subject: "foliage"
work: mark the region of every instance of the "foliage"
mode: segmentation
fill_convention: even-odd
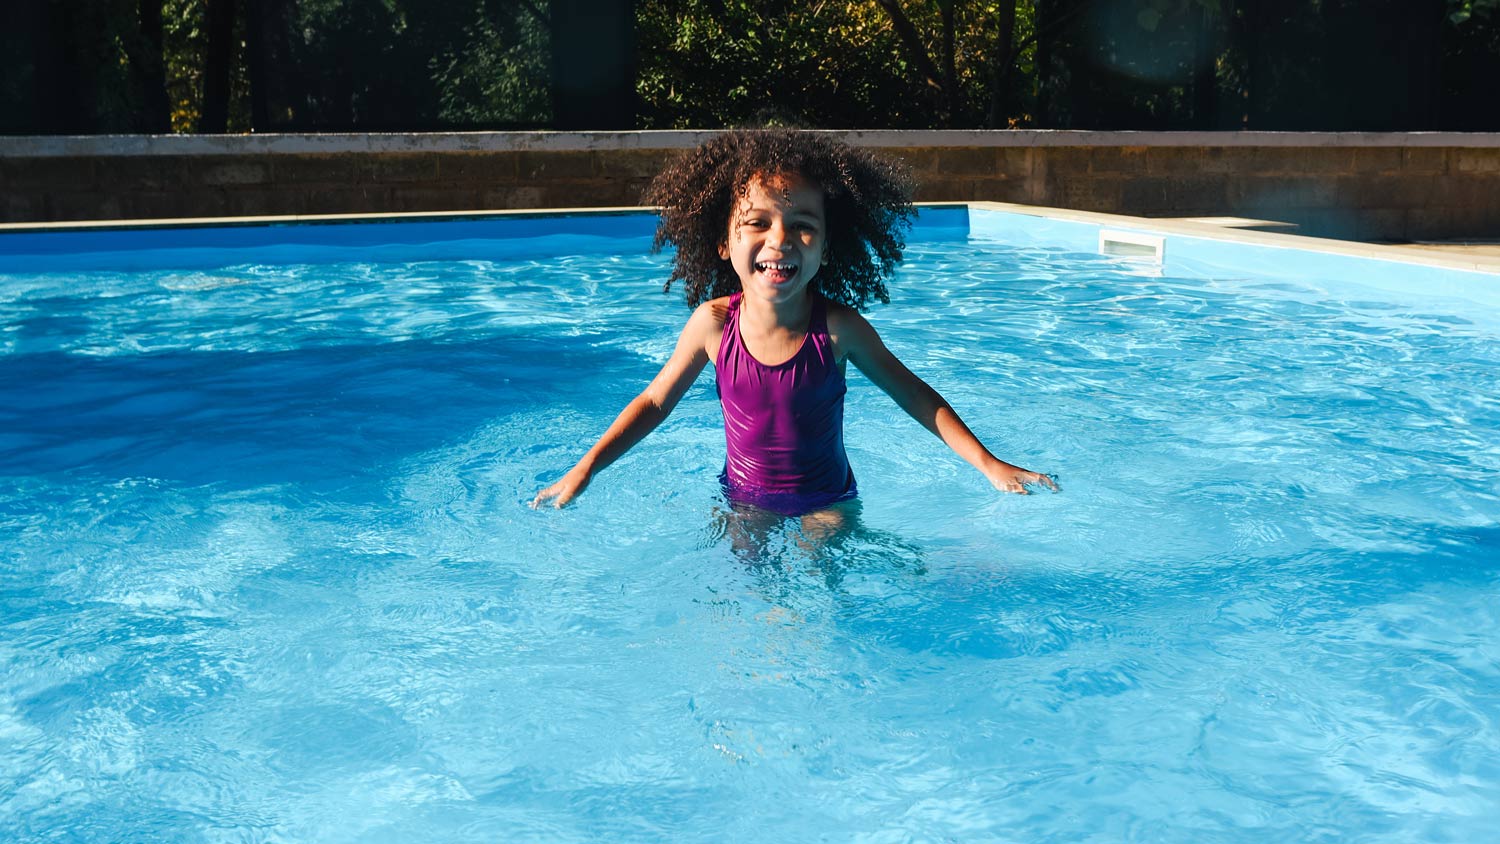
[[[1447,18],[1454,26],[1461,26],[1477,17],[1484,20],[1493,20],[1500,9],[1500,0],[1449,0]]]
[[[545,24],[528,4],[495,0],[435,2],[428,0],[297,0],[282,21],[273,22],[271,37],[280,47],[281,63],[275,70],[273,120],[290,129],[403,129],[468,128],[544,123],[549,112],[546,72],[548,60]]]
[[[263,82],[269,123],[257,130],[420,129],[545,124],[549,106],[545,81],[547,62],[546,26],[533,6],[496,0],[437,3],[415,0],[258,0],[273,65]],[[207,0],[165,0],[165,38],[172,131],[188,133],[199,128],[207,62]],[[249,18],[237,15],[229,94],[229,133],[252,130],[252,80],[249,71]]]
[[[1500,130],[1500,0],[634,0],[639,128],[674,128],[777,123],[821,127],[946,127],[1382,129],[1409,128]],[[68,133],[160,131],[203,131],[207,91],[227,91],[228,131],[410,130],[545,127],[553,118],[551,69],[571,60],[552,52],[569,22],[550,13],[559,0],[6,0],[0,4],[0,133]],[[228,48],[210,47],[206,14],[210,6],[236,9]],[[160,44],[145,12],[161,7]],[[209,85],[213,67],[228,68],[228,84]]]
[[[638,4],[641,124],[645,128],[677,128],[748,123],[792,124],[815,127],[979,125],[985,122],[996,79],[993,64],[1011,45],[1000,45],[992,23],[998,18],[999,2],[955,3],[955,108],[946,115],[940,79],[927,79],[920,71],[918,58],[901,42],[888,13],[872,0],[823,0],[816,2],[733,0],[642,0]],[[930,0],[901,7],[922,38],[922,56],[935,66],[942,49],[941,4]],[[1022,0],[1020,35],[1029,32],[1031,2]],[[1009,82],[1017,88],[1016,100],[1024,99],[1024,74],[1016,73]]]
[[[438,40],[429,62],[440,103],[438,117],[441,122],[458,125],[544,125],[551,109],[545,82],[548,76],[549,34],[543,11],[535,5],[479,0],[475,18],[462,23],[453,37]]]
[[[1443,128],[1459,131],[1495,131],[1500,130],[1500,75],[1500,8],[1500,0],[1454,0],[1450,5],[1449,24],[1443,31],[1443,56],[1439,102],[1443,108],[1438,120]]]
[[[922,107],[923,92],[900,75],[894,43],[866,10],[854,4],[794,4],[783,0],[764,5],[753,0],[645,0],[640,5],[638,92],[641,100],[641,123],[648,128],[682,128],[750,122],[820,126],[851,126],[851,115],[881,111],[891,125],[919,125],[931,117]]]
[[[207,62],[208,42],[206,27],[206,0],[163,0],[164,55],[167,71],[167,84],[172,131],[182,133],[197,131],[202,117],[204,90],[204,73]],[[245,23],[242,17],[237,22],[234,43],[236,52],[231,62],[229,123],[228,132],[246,132],[251,130],[249,115],[249,85],[245,55]]]
[[[117,131],[133,131],[142,105],[131,74],[131,57],[141,49],[138,29],[134,25],[134,0],[71,1],[11,0],[11,4],[0,4],[0,104],[0,131],[23,132],[37,124],[55,133],[94,132],[96,126],[108,126]],[[52,89],[65,85],[73,96],[71,101],[56,97]]]

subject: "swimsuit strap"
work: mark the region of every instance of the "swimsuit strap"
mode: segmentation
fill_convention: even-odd
[[[820,294],[809,293],[812,297],[811,310],[805,332],[806,336],[793,358],[776,366],[784,366],[807,353],[815,351],[831,359],[832,355],[832,346],[827,327],[827,302]],[[719,359],[723,356],[726,343],[731,342],[737,347],[744,346],[738,326],[743,298],[742,292],[736,292],[730,295],[721,336]],[[752,358],[760,366],[767,366]]]

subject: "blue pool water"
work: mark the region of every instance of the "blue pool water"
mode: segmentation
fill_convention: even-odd
[[[1298,278],[1153,267],[1019,239],[921,232],[875,323],[896,353],[943,392],[998,455],[1061,476],[1062,495],[1000,496],[851,369],[847,438],[864,505],[858,532],[820,547],[787,522],[737,550],[720,517],[721,422],[708,373],[666,424],[562,512],[524,505],[578,456],[668,356],[686,309],[659,291],[668,259],[647,254],[637,230],[610,240],[535,230],[508,241],[366,229],[340,247],[306,236],[155,249],[0,248],[0,839],[76,841],[833,841],[1476,842],[1500,825],[1500,318],[1487,306],[1333,276]]]

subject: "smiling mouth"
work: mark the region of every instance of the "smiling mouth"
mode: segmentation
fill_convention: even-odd
[[[797,270],[798,265],[794,263],[777,261],[761,262],[754,264],[757,270],[770,274],[779,274],[789,275]]]

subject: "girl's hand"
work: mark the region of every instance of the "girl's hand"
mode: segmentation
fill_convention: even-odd
[[[998,466],[984,474],[998,491],[1022,494],[1031,494],[1027,487],[1033,484],[1047,488],[1054,492],[1061,490],[1052,476],[1034,472],[1002,462]]]
[[[539,492],[531,504],[532,509],[538,508],[550,501],[554,508],[562,508],[583,491],[589,483],[589,474],[577,466],[567,472],[560,480]]]

